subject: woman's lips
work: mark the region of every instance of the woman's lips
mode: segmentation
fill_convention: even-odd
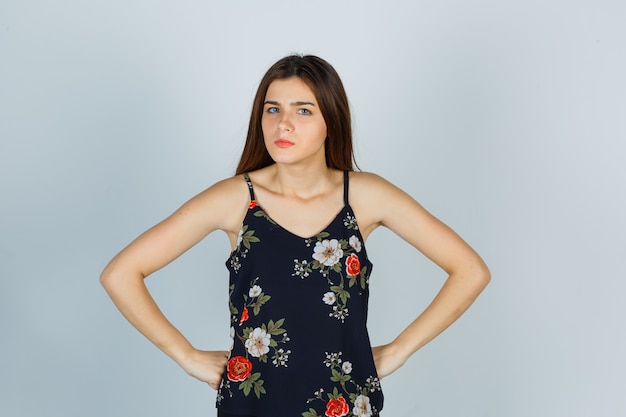
[[[279,139],[278,139],[274,142],[276,146],[277,146],[280,148],[287,148],[294,145],[294,143],[286,139],[282,138],[281,138]]]

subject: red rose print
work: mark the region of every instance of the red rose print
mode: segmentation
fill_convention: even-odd
[[[326,410],[325,415],[328,417],[342,417],[347,415],[349,411],[349,407],[345,399],[341,396],[335,399],[330,399],[326,405]]]
[[[257,206],[257,204],[256,200],[251,200],[249,205],[249,209],[251,209]]]
[[[227,376],[230,381],[236,382],[240,382],[246,380],[250,376],[252,368],[252,364],[249,360],[244,357],[240,356],[236,356],[231,358],[228,362],[227,367]]]
[[[249,316],[248,309],[247,307],[244,307],[239,323],[239,325],[242,325],[247,319],[248,321]]]
[[[358,257],[356,254],[352,254],[346,259],[345,263],[347,268],[346,269],[348,275],[356,277],[360,272],[360,262]]]

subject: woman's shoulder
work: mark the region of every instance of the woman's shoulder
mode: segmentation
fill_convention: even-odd
[[[208,198],[212,197],[227,198],[227,199],[239,197],[247,187],[245,179],[243,175],[237,175],[219,180],[208,187],[198,195],[202,197]],[[244,198],[248,193],[243,193]]]
[[[209,186],[191,199],[190,203],[202,210],[209,208],[213,211],[220,210],[227,213],[235,207],[246,205],[249,198],[246,181],[242,175],[237,175],[232,177],[226,178],[218,181]]]
[[[374,218],[378,219],[387,215],[392,207],[399,205],[414,202],[413,198],[404,191],[381,176],[373,172],[351,172],[350,177],[349,198],[355,209],[358,207],[362,213],[370,213]]]
[[[198,219],[211,229],[219,228],[225,230],[237,229],[242,218],[249,203],[249,195],[246,182],[242,175],[238,175],[227,178],[218,181],[209,186],[186,202],[179,210],[178,214],[188,214]]]
[[[350,188],[353,189],[366,190],[369,192],[385,192],[394,189],[398,189],[394,185],[379,175],[375,173],[363,171],[352,171],[349,176],[350,180]]]

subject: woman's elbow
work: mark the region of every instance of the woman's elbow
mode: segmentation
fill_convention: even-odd
[[[481,260],[477,266],[474,271],[474,281],[476,285],[479,289],[481,291],[488,285],[491,280],[491,273],[489,269],[485,263]]]
[[[124,273],[120,268],[115,262],[110,262],[104,269],[100,275],[99,282],[110,295],[120,289],[123,284],[125,280],[124,278],[131,274]]]
[[[99,281],[102,286],[109,293],[114,289],[115,285],[115,275],[110,265],[107,266],[101,273],[99,277]]]

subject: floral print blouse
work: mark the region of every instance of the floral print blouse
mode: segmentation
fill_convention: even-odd
[[[369,417],[378,416],[383,404],[383,396],[374,365],[368,333],[366,328],[369,290],[369,277],[372,269],[356,219],[348,202],[348,171],[344,175],[344,207],[323,231],[312,237],[300,237],[283,228],[272,219],[255,200],[254,189],[248,175],[243,174],[249,188],[251,201],[240,231],[236,248],[225,263],[230,273],[229,292],[230,326],[232,346],[226,372],[217,396],[217,407],[225,413],[261,417],[337,417],[352,416]]]

